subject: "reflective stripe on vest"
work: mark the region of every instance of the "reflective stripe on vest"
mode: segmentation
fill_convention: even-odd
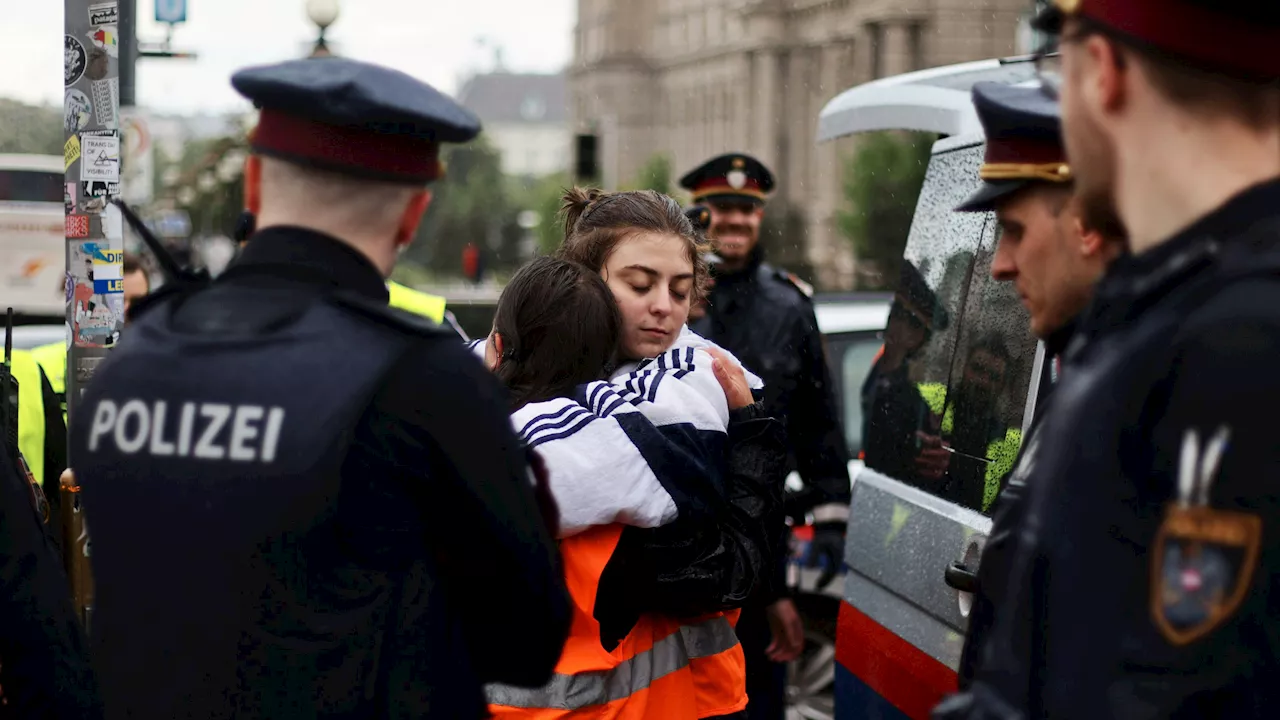
[[[734,711],[734,706],[723,712],[704,712],[724,697],[740,698],[737,709],[745,706],[745,678],[742,651],[733,627],[734,615],[719,613],[687,621],[650,614],[642,615],[625,638],[610,652],[600,642],[600,627],[593,614],[600,577],[612,556],[622,532],[622,525],[598,526],[560,542],[565,581],[573,601],[574,615],[569,635],[551,681],[541,688],[527,689],[495,684],[485,687],[493,717],[532,720],[607,718],[611,720],[693,720]],[[701,676],[694,673],[699,663],[704,663]]]
[[[40,366],[29,352],[14,350],[12,356],[11,370],[19,385],[18,429],[19,433],[19,448],[37,483],[43,486],[45,453],[45,426],[44,403]]]
[[[54,393],[58,396],[63,414],[64,424],[66,420],[65,378],[67,367],[67,347],[65,342],[56,342],[34,348],[29,352],[40,365]]]
[[[648,689],[656,680],[688,667],[693,659],[711,657],[739,646],[735,630],[724,616],[718,616],[698,624],[680,627],[678,631],[656,642],[651,649],[622,662],[612,670],[571,675],[556,673],[550,683],[539,689],[527,689],[504,686],[490,686],[487,697],[491,703],[520,708],[551,708],[575,710],[625,699],[640,690]]]
[[[392,281],[388,281],[387,286],[389,293],[389,306],[424,316],[438,324],[443,322],[446,305],[445,298],[421,292]]]

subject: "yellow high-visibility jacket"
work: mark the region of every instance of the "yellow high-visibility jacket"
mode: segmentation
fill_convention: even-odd
[[[46,432],[44,398],[40,366],[30,351],[13,350],[11,372],[19,384],[18,433],[19,449],[37,482],[43,486],[44,474]]]
[[[1021,430],[1017,428],[1008,428],[1004,436],[991,442],[987,447],[986,456],[991,462],[987,464],[984,488],[982,510],[986,511],[994,501],[999,490],[1001,479],[1011,471],[1019,449],[1021,440]],[[918,389],[933,413],[942,414],[946,396],[946,386],[941,383],[918,383]],[[948,434],[953,430],[954,414],[954,404],[946,407],[941,426],[942,434]]]
[[[389,306],[424,316],[438,324],[443,323],[446,306],[445,298],[418,291],[392,281],[388,281],[387,286],[390,294]]]

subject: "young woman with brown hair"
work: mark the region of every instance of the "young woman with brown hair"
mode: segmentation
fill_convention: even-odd
[[[746,702],[741,650],[732,631],[736,608],[755,585],[768,547],[765,516],[776,503],[786,457],[774,421],[761,416],[740,370],[734,383],[725,371],[737,368],[733,360],[683,327],[689,306],[706,274],[698,255],[701,236],[673,200],[652,192],[611,195],[577,189],[566,194],[566,242],[558,256],[584,262],[613,296],[621,317],[619,352],[626,364],[614,372],[612,383],[591,383],[567,398],[523,405],[512,417],[523,438],[545,458],[562,521],[560,534],[571,592],[581,607],[554,682],[536,691],[491,688],[492,711],[501,718],[622,717],[704,718],[737,716]],[[545,302],[535,312],[529,277],[509,285],[484,350],[491,367],[532,362],[529,331],[509,322],[503,311],[546,318],[572,310]],[[572,366],[582,358],[572,350],[596,346],[562,339],[550,363]],[[560,334],[581,331],[581,318],[561,320]],[[580,315],[595,317],[594,294],[589,304]]]

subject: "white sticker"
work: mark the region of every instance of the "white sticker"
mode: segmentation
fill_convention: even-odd
[[[119,38],[116,25],[97,27],[85,35],[90,39],[94,46],[105,51],[111,58],[118,58],[118,42]]]
[[[110,25],[118,25],[118,4],[115,2],[109,2],[89,5],[88,10],[90,26],[95,28]]]
[[[81,137],[82,154],[81,161],[81,181],[86,182],[96,181],[108,183],[115,183],[119,181],[120,145],[120,138],[117,132],[98,134],[83,133]]]
[[[118,123],[117,109],[119,104],[118,77],[104,80],[96,80],[91,83],[93,95],[93,103],[97,111],[97,120],[99,124],[108,129],[118,129]]]
[[[64,129],[67,133],[76,134],[87,127],[92,116],[93,108],[88,98],[82,91],[73,88],[65,90],[64,97]]]

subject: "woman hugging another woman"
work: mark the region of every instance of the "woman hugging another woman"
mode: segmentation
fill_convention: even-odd
[[[524,267],[504,290],[490,337],[476,349],[513,392],[513,424],[529,446],[541,456],[558,513],[566,580],[576,607],[572,629],[552,682],[535,690],[490,686],[490,710],[500,718],[688,718],[737,717],[746,705],[744,665],[733,627],[741,601],[767,576],[773,552],[766,529],[777,520],[786,457],[779,424],[763,416],[751,396],[746,375],[728,355],[683,326],[707,273],[700,260],[701,233],[672,199],[654,192],[603,193],[575,189],[566,194],[566,240],[556,258],[541,258]]]

